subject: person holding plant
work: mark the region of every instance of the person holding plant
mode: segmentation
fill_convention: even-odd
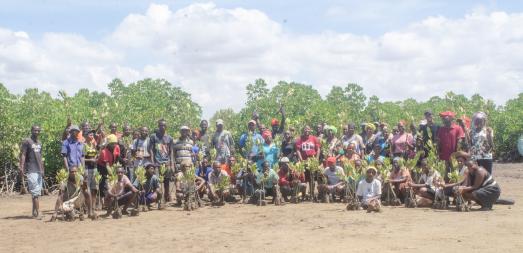
[[[146,177],[146,181],[142,184],[136,179],[133,184],[137,189],[141,185],[140,195],[139,202],[142,205],[146,205],[149,210],[151,210],[151,204],[156,203],[160,200],[162,195],[160,185],[160,179],[156,176],[155,171],[157,165],[150,163],[145,164]]]
[[[117,201],[117,206],[122,206],[121,212],[124,216],[128,214],[127,209],[135,200],[139,192],[134,186],[129,179],[125,174],[125,170],[123,167],[119,167],[116,169],[117,175],[117,180],[114,184],[110,186],[105,197],[105,202],[107,205],[107,212],[105,216],[109,216],[114,210],[114,201]]]
[[[465,165],[467,166],[469,174],[469,180],[467,185],[458,186],[457,190],[461,193],[463,197],[467,202],[472,200],[482,206],[480,210],[485,211],[491,210],[494,204],[499,198],[501,191],[500,187],[489,172],[485,168],[478,166],[477,162],[473,160],[469,159],[465,161]]]
[[[263,142],[263,138],[256,130],[256,124],[257,124],[255,120],[250,120],[247,125],[248,129],[247,128],[247,133],[243,133],[240,138],[239,142],[240,154],[245,158],[254,162],[259,162],[260,164],[264,160],[260,156],[260,152],[263,152],[259,148]]]
[[[194,141],[197,142],[201,142],[200,152],[202,152],[203,153],[205,157],[209,158],[210,157],[210,153],[211,143],[210,137],[207,131],[208,129],[208,121],[204,119],[202,120],[201,121],[199,126],[200,126],[198,138]]]
[[[470,153],[473,160],[477,161],[478,165],[486,169],[490,175],[492,174],[493,160],[493,154],[494,142],[493,138],[494,134],[493,129],[486,126],[487,119],[487,115],[483,112],[478,112],[473,115],[472,120],[473,124],[469,134],[471,142],[470,145]]]
[[[208,182],[205,178],[201,177],[201,171],[195,171],[193,182],[187,180],[192,177],[188,177],[188,176],[193,165],[190,161],[185,160],[180,164],[180,168],[176,175],[175,185],[176,197],[176,206],[182,206],[182,201],[186,201],[186,195],[190,189],[190,184],[194,183],[195,189],[194,187],[195,194],[199,194],[199,197],[203,197],[204,193],[209,195]],[[206,159],[203,160],[207,163]]]
[[[288,197],[292,197],[296,199],[298,198],[298,193],[302,193],[302,198],[304,198],[306,194],[307,185],[305,181],[305,177],[303,172],[299,173],[290,168],[289,164],[290,160],[286,157],[282,157],[279,162],[279,167],[278,176],[279,178],[278,183],[280,187],[280,190],[285,201],[288,202]]]
[[[405,121],[400,121],[397,126],[398,133],[392,137],[391,144],[392,144],[391,149],[392,157],[401,157],[404,159],[408,159],[413,157],[414,151],[414,144],[415,144],[413,136],[405,131]]]
[[[431,207],[433,202],[434,201],[438,183],[441,179],[440,173],[429,166],[427,158],[422,158],[420,162],[420,166],[422,170],[418,183],[408,182],[408,186],[413,188],[416,195],[419,197],[417,201],[418,206],[423,207]]]
[[[321,145],[319,139],[315,136],[311,135],[311,128],[307,125],[303,127],[302,134],[295,142],[296,152],[298,157],[298,161],[305,161],[309,159],[319,159],[320,151],[320,147]],[[311,176],[310,168],[305,169],[305,177],[307,182],[311,182],[312,177]]]
[[[381,188],[381,182],[375,178],[377,173],[377,169],[373,167],[369,167],[366,171],[366,175],[365,180],[361,180],[358,184],[356,194],[356,195],[364,210],[365,209],[369,211],[379,211],[381,205],[380,203],[382,191]]]
[[[229,178],[229,174],[221,169],[221,163],[217,161],[214,161],[212,166],[214,171],[209,175],[208,186],[208,195],[211,202],[216,203],[221,203],[221,199],[222,200],[230,199],[231,195],[230,194],[230,186],[228,185],[224,189],[220,189],[219,185],[225,178]]]
[[[439,159],[445,161],[447,166],[446,171],[447,175],[453,169],[450,160],[451,156],[454,152],[458,151],[459,144],[464,140],[465,134],[462,128],[453,122],[455,117],[455,113],[450,111],[446,111],[439,114],[443,122],[443,126],[439,127],[436,140],[438,149]],[[446,182],[448,182],[448,176],[444,175]]]
[[[104,197],[106,193],[108,188],[107,184],[108,172],[109,167],[117,163],[121,160],[120,155],[120,151],[118,147],[117,141],[117,137],[111,134],[107,136],[107,140],[108,144],[101,150],[98,156],[97,163],[97,167],[98,171],[102,177],[99,183],[99,187],[98,188],[102,197]]]
[[[408,183],[412,181],[409,170],[403,166],[403,158],[399,157],[394,157],[392,164],[392,170],[390,174],[387,182],[391,184],[393,190],[396,196],[403,202],[407,195],[407,189]]]
[[[123,125],[122,130],[120,137],[119,138],[117,134],[118,140],[118,144],[121,151],[121,156],[124,163],[125,168],[127,172],[127,175],[130,179],[132,182],[134,179],[134,168],[132,158],[132,152],[131,152],[133,140],[132,137],[132,130],[129,124],[128,125],[127,123]]]
[[[43,177],[45,174],[45,170],[42,158],[42,144],[39,138],[41,130],[40,126],[34,124],[31,128],[31,137],[23,140],[20,146],[19,163],[20,176],[23,178],[27,172],[27,177],[28,189],[32,197],[32,218],[40,218],[39,197],[41,196],[43,184]],[[25,188],[25,185],[21,186]]]
[[[92,209],[91,202],[91,196],[89,192],[87,183],[84,179],[82,175],[77,175],[77,168],[78,167],[74,166],[69,169],[67,180],[60,188],[56,203],[54,212],[50,220],[52,222],[56,221],[57,217],[59,211],[63,211],[66,216],[70,216],[74,214],[74,208],[81,208],[81,206],[85,204],[88,208],[88,217],[94,220],[98,217]],[[68,205],[64,206],[64,203],[71,200],[75,203],[72,203],[72,208],[68,208]],[[80,220],[83,220],[83,212],[80,212]]]
[[[326,181],[319,184],[317,188],[318,189],[319,197],[323,202],[330,202],[330,196],[332,196],[333,201],[337,195],[341,200],[345,194],[345,188],[346,186],[343,181],[345,177],[344,169],[336,165],[336,158],[331,156],[327,158],[327,168],[324,169],[322,173],[326,179]]]
[[[167,121],[161,118],[158,122],[158,128],[156,132],[150,136],[150,144],[149,146],[150,150],[148,151],[151,155],[151,162],[160,165],[158,166],[164,165],[167,167],[167,171],[164,177],[164,187],[165,191],[164,198],[167,203],[173,200],[169,193],[169,186],[172,176],[174,172],[174,162],[171,156],[172,156],[173,138],[166,133],[167,127]],[[159,172],[157,169],[157,174],[159,177]]]
[[[90,190],[91,196],[93,196],[91,205],[95,207],[96,198],[98,190],[98,186],[95,179],[95,174],[97,167],[96,167],[98,156],[97,143],[95,139],[95,130],[91,130],[87,135],[84,146],[85,159],[84,157],[87,180],[87,184]]]
[[[256,183],[258,190],[255,191],[254,199],[256,198],[254,202],[258,202],[260,200],[265,201],[264,197],[268,195],[273,197],[272,203],[274,203],[277,197],[279,189],[278,183],[279,177],[277,173],[271,168],[268,161],[264,161],[262,165],[262,170],[256,173]]]

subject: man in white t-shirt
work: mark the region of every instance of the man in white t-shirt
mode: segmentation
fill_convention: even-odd
[[[356,194],[364,209],[367,209],[368,212],[375,211],[379,211],[380,205],[381,193],[381,182],[375,178],[377,171],[374,167],[369,167],[366,172],[366,176],[365,180],[361,180],[358,184],[357,190]]]

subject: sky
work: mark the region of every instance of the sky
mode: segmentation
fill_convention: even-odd
[[[281,80],[310,84],[325,96],[334,85],[343,86],[349,83],[359,83],[367,96],[376,95],[382,100],[427,99],[436,95],[441,96],[447,91],[468,95],[478,93],[500,105],[523,91],[523,3],[519,1],[427,1],[418,0],[374,1],[271,1],[181,1],[100,0],[83,1],[61,0],[20,1],[0,0],[0,82],[14,93],[21,93],[28,88],[38,88],[56,95],[60,89],[72,93],[82,88],[107,92],[107,84],[116,77],[128,83],[147,78],[163,78],[192,94],[192,98],[202,106],[205,118],[210,118],[216,110],[223,108],[240,109],[246,100],[245,86],[258,78],[264,78],[271,87]]]

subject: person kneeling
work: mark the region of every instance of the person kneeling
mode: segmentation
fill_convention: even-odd
[[[282,157],[279,162],[279,168],[280,168],[278,173],[279,179],[278,183],[283,197],[285,202],[289,202],[289,196],[291,197],[290,202],[297,203],[300,194],[302,195],[302,201],[306,194],[307,185],[305,182],[305,177],[303,172],[299,173],[290,168],[289,163],[289,159],[286,157]]]
[[[224,200],[229,201],[233,201],[234,199],[230,193],[231,191],[230,186],[229,175],[225,171],[221,169],[221,164],[216,160],[213,164],[213,172],[209,175],[208,186],[208,194],[209,198],[214,205],[224,205]]]
[[[373,167],[369,167],[366,172],[366,176],[365,180],[361,180],[358,184],[357,190],[356,194],[361,204],[361,206],[369,212],[376,211],[377,213],[380,209],[381,203],[380,205],[381,193],[381,182],[375,178],[378,171]]]
[[[256,181],[257,189],[254,195],[255,200],[250,202],[255,202],[259,205],[266,205],[265,198],[268,195],[272,196],[272,203],[276,203],[275,202],[279,194],[279,190],[278,181],[279,177],[277,173],[272,169],[267,161],[264,161],[262,165],[262,172],[257,172],[256,177]]]
[[[130,204],[134,203],[135,199],[138,194],[138,190],[134,187],[129,179],[125,174],[125,171],[123,167],[119,167],[117,170],[117,180],[114,185],[111,186],[107,192],[105,202],[107,205],[108,210],[105,216],[111,215],[113,211],[117,211],[115,218],[119,218],[119,214],[128,215],[127,209]],[[121,210],[120,210],[119,206],[123,206]]]
[[[80,174],[77,176],[77,167],[72,167],[69,172],[68,178],[66,183],[61,187],[56,203],[55,207],[55,211],[50,221],[55,221],[57,217],[59,211],[63,213],[66,220],[72,221],[75,217],[76,209],[80,209],[79,216],[80,220],[83,220],[84,211],[82,206],[86,205],[88,207],[89,217],[94,220],[97,216],[92,209],[91,204],[91,196],[88,190],[87,183]]]
[[[328,168],[324,169],[323,174],[326,179],[326,184],[318,184],[318,193],[321,200],[323,202],[329,203],[332,195],[333,200],[337,195],[342,200],[345,196],[345,191],[346,186],[341,178],[345,178],[345,174],[342,168],[336,165],[336,157],[329,157],[327,160],[327,164]]]
[[[411,183],[413,182],[408,182],[408,186],[413,187],[417,197],[417,207],[432,207],[435,198],[436,192],[436,184],[440,181],[441,177],[440,173],[429,167],[427,158],[423,158],[420,163],[422,171],[420,179],[419,184]]]
[[[140,205],[147,205],[147,210],[151,210],[151,204],[158,203],[158,209],[162,208],[158,200],[161,199],[162,193],[161,195],[160,183],[159,178],[155,175],[155,170],[158,166],[152,163],[145,163],[145,167],[146,173],[145,171],[146,181],[142,184],[138,181],[138,177],[135,181],[133,185],[136,188],[141,187],[139,202]],[[141,211],[145,211],[145,207],[144,209]]]

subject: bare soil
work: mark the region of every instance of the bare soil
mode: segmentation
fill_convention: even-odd
[[[67,222],[48,223],[56,196],[43,196],[41,206],[45,216],[43,220],[30,219],[31,203],[29,195],[0,198],[0,252],[114,252],[118,251],[131,252],[319,252],[442,252],[448,250],[462,252],[523,252],[523,209],[520,204],[523,200],[523,164],[495,164],[494,175],[502,189],[502,197],[516,200],[516,206],[495,205],[493,211],[486,212],[476,211],[464,213],[448,210],[436,210],[425,208],[409,209],[402,207],[384,207],[381,213],[368,214],[364,211],[345,211],[345,205],[340,203],[327,204],[305,203],[280,206],[269,205],[262,207],[238,204],[229,204],[222,207],[204,207],[192,212],[172,207],[159,211],[155,210],[144,213],[137,217],[124,217],[118,220],[108,219]]]

